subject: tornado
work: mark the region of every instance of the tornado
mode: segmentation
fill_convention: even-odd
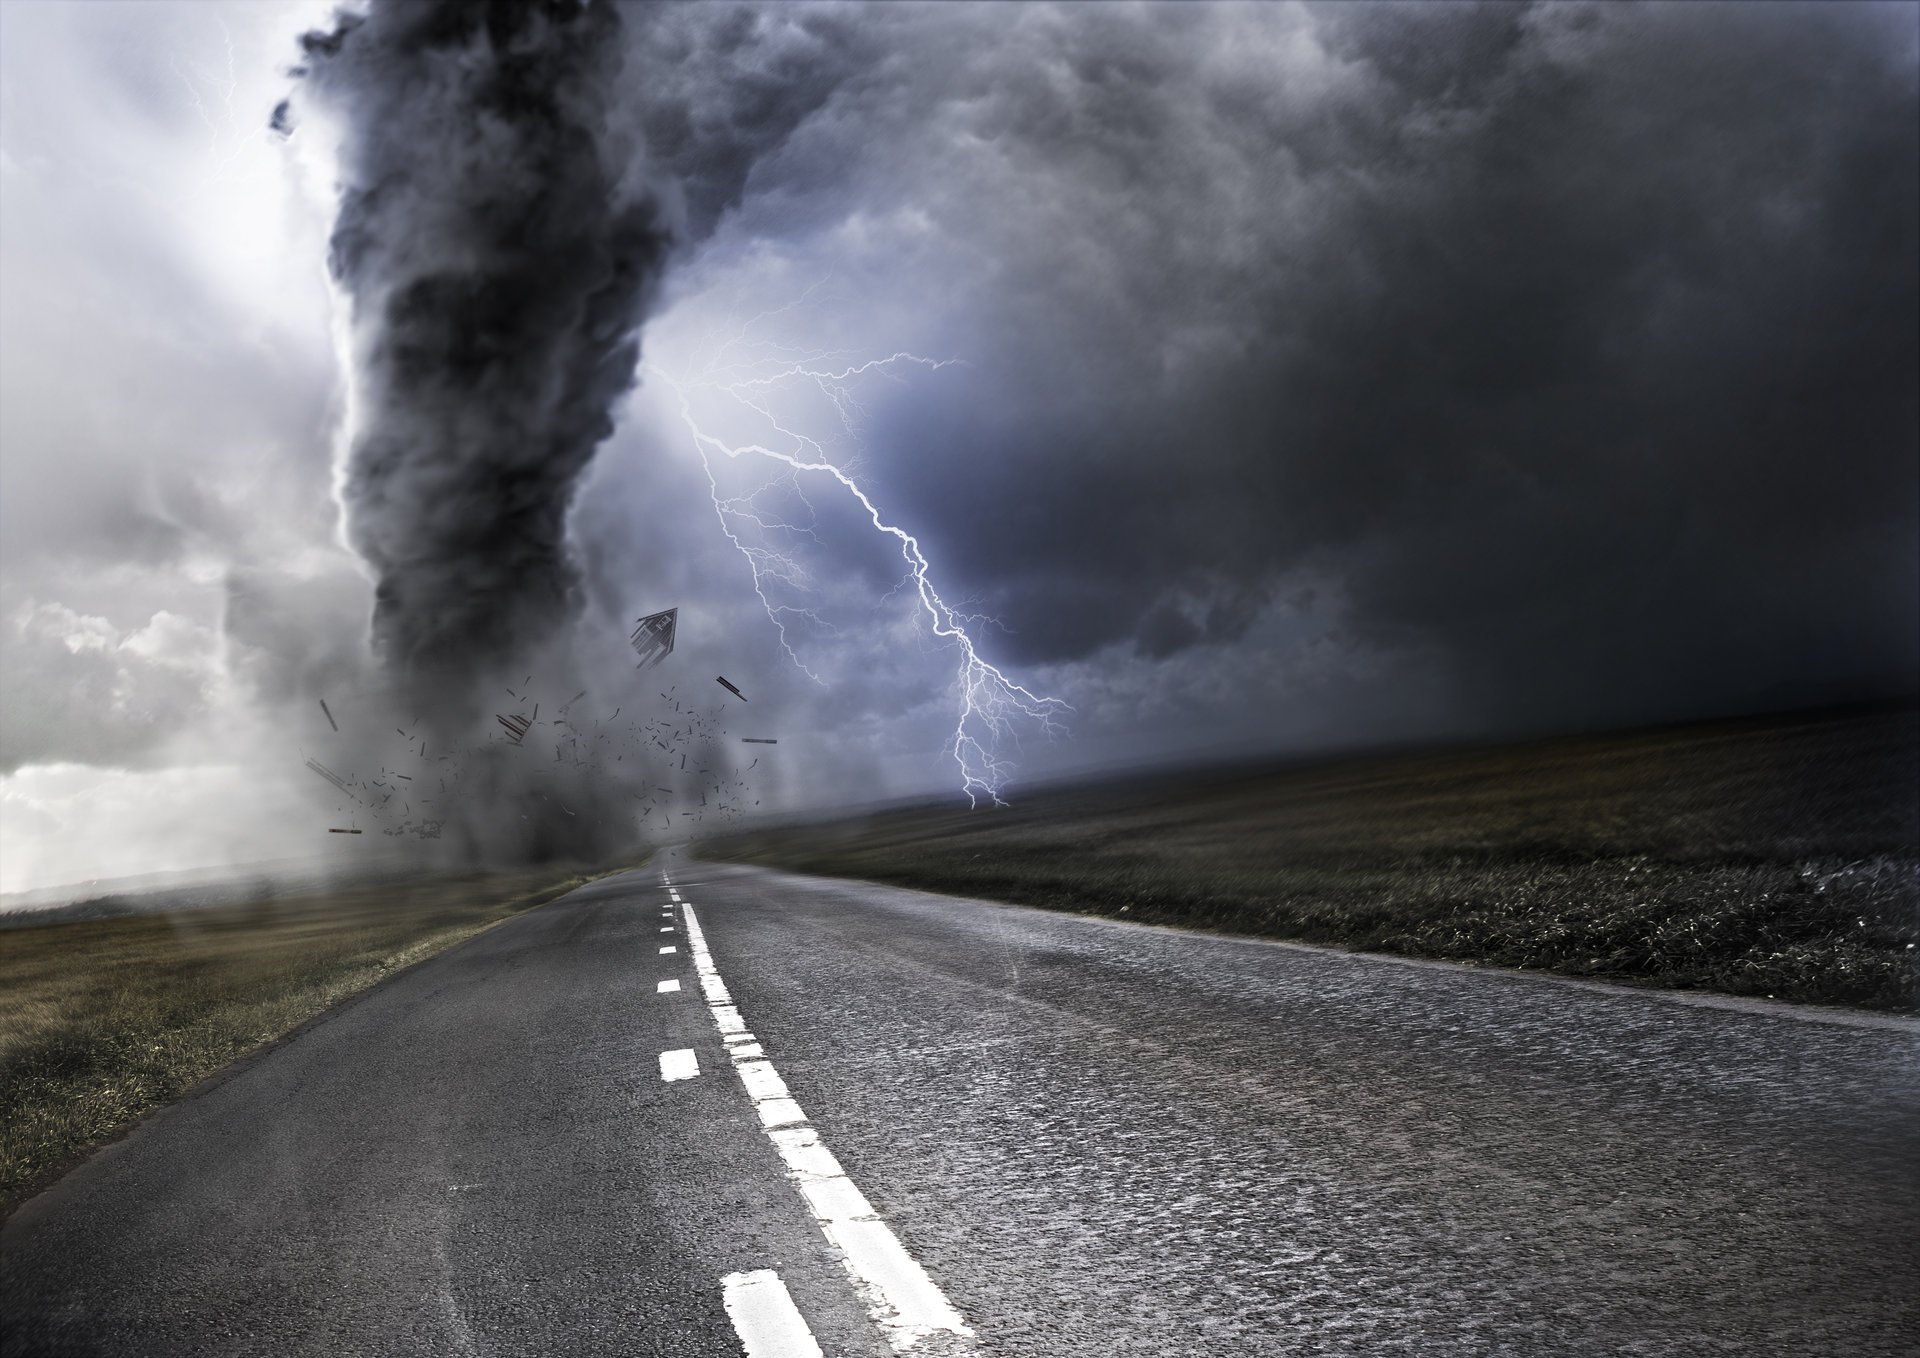
[[[542,650],[580,611],[580,573],[567,543],[567,514],[580,477],[613,427],[613,406],[634,384],[641,327],[672,243],[660,201],[635,170],[641,158],[613,115],[624,50],[620,17],[606,0],[376,0],[364,14],[341,13],[331,29],[304,35],[295,112],[320,111],[338,137],[338,212],[330,233],[328,269],[348,308],[349,413],[337,481],[347,542],[374,574],[373,646],[398,688],[418,706],[472,719],[479,689]],[[286,105],[274,125],[293,125]]]

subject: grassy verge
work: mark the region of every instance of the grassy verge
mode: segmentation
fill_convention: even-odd
[[[235,1059],[398,971],[517,913],[545,903],[589,878],[547,870],[415,878],[213,908],[56,923],[0,931],[0,1188],[0,1211],[8,1211],[96,1148]]]
[[[1478,750],[1363,758],[1254,771],[1188,773],[1035,793],[994,813],[924,805],[826,824],[782,827],[703,841],[701,856],[1141,920],[1670,986],[1912,1012],[1920,987],[1920,715],[1904,710],[1726,723]]]

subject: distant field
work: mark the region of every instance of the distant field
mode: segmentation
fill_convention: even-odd
[[[1920,715],[1911,710],[1734,722],[1473,750],[1349,759],[1260,770],[1193,772],[1029,793],[1005,811],[923,807],[702,840],[700,856],[1127,918],[1400,953],[1800,1001],[1914,1011],[1920,986]]]
[[[225,906],[63,922],[0,931],[0,1208],[8,1211],[90,1151],[225,1065],[406,966],[588,880],[584,875],[550,870],[425,876]]]

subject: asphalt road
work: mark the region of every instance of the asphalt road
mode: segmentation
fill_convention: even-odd
[[[201,1088],[15,1214],[0,1237],[0,1336],[7,1354],[741,1354],[721,1291],[724,1276],[773,1269],[826,1354],[887,1355],[886,1295],[859,1291],[821,1224],[819,1181],[797,1192],[769,1108],[800,1108],[869,1206],[976,1336],[934,1332],[910,1352],[1008,1355],[1597,1354],[1907,1355],[1920,1343],[1920,1024],[1746,1005],[1704,1006],[1647,993],[1153,929],[871,886],[670,860],[698,935],[650,870],[593,884],[403,974]],[[729,1050],[696,970],[702,941],[746,1029]],[[692,1051],[699,1075],[663,1081],[660,1054]],[[798,1107],[766,1101],[761,1056]]]

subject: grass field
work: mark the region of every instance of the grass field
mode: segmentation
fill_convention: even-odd
[[[425,876],[219,907],[82,920],[0,930],[0,1211],[9,1210],[94,1149],[225,1065],[385,977],[515,914],[551,899],[588,878],[549,870]]]
[[[1732,722],[1494,748],[1347,759],[1275,768],[1182,773],[1029,793],[1002,811],[924,805],[823,824],[785,826],[702,841],[701,856],[1126,918],[1399,953],[1803,1001],[1912,1012],[1920,991],[1920,714],[1904,709]]]

